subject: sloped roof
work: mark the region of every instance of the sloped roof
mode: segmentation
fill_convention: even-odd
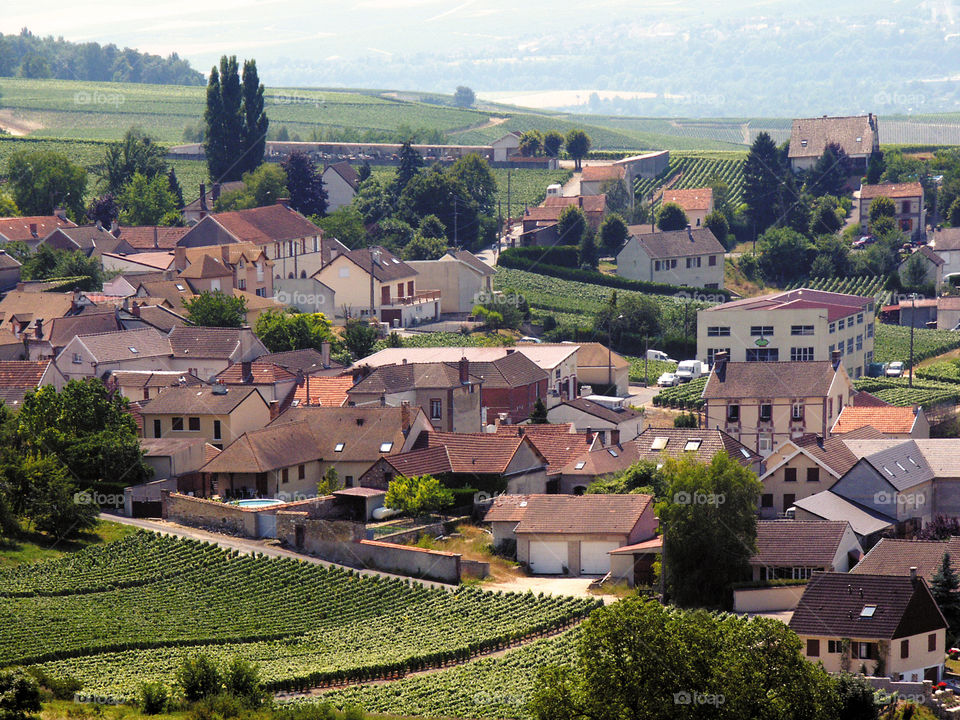
[[[552,424],[498,425],[496,435],[528,438],[548,462],[547,475],[553,475],[560,473],[564,466],[590,448],[594,434],[586,432],[575,432],[573,423]]]
[[[377,281],[386,282],[414,277],[418,274],[415,269],[384,248],[380,247],[374,247],[372,249],[380,252],[379,261],[374,264],[374,276]],[[368,274],[371,267],[371,248],[358,248],[342,255],[347,258]]]
[[[823,519],[832,520],[848,521],[855,532],[862,537],[890,528],[896,523],[895,519],[857,504],[833,492],[826,490],[795,501],[794,506]]]
[[[911,567],[917,567],[919,577],[931,580],[939,568],[944,554],[949,554],[954,568],[960,560],[960,537],[952,536],[946,541],[930,541],[883,538],[872,548],[850,572],[851,574],[898,575],[909,576]]]
[[[732,399],[762,397],[788,397],[793,398],[826,397],[836,372],[830,361],[794,362],[787,361],[775,362],[728,362],[725,367],[724,380],[719,378],[715,367],[709,376],[702,395],[703,399]]]
[[[319,370],[325,369],[322,360],[322,354],[317,349],[309,348],[308,349],[271,353],[264,355],[258,358],[262,361],[275,363],[293,372],[301,370],[306,374]],[[343,369],[343,365],[334,361],[330,361],[330,367]]]
[[[869,116],[850,116],[846,117],[823,117],[793,120],[789,149],[789,158],[819,158],[829,144],[838,144],[847,155],[862,155],[870,153],[877,141],[877,132],[876,119]]]
[[[203,254],[201,258],[178,273],[178,277],[188,279],[203,279],[223,277],[232,277],[233,273],[231,269],[225,266],[219,259],[207,254]]]
[[[628,535],[654,500],[651,495],[635,494],[623,495],[597,494],[580,496],[566,495],[535,495],[530,497],[526,511],[515,529],[515,534],[601,534]]]
[[[117,229],[116,236],[137,250],[172,250],[180,239],[191,229],[187,227],[143,226],[126,226]]]
[[[172,371],[115,370],[110,373],[110,378],[114,380],[122,387],[176,387],[182,384],[190,386],[203,385],[202,381],[194,375],[188,372]]]
[[[249,241],[259,245],[269,243],[310,237],[321,236],[323,231],[300,214],[284,205],[274,204],[266,206],[230,212],[216,213],[210,216],[239,241]]]
[[[62,227],[58,229],[61,234],[74,242],[78,249],[86,251],[98,251],[108,253],[124,253],[137,250],[123,239],[110,233],[108,229],[94,225],[73,227]]]
[[[1,249],[0,250],[0,269],[12,269],[21,267],[21,263]]]
[[[359,176],[355,168],[348,162],[344,161],[328,165],[323,171],[330,170],[336,172],[355,192],[359,185]]]
[[[960,250],[960,227],[949,227],[936,230],[928,235],[931,247],[937,251],[953,251]]]
[[[62,348],[76,336],[118,331],[122,329],[118,323],[115,313],[111,310],[107,312],[82,313],[78,315],[54,318],[49,326],[49,332],[45,331],[47,339],[54,348]]]
[[[541,206],[543,208],[553,208],[558,209],[557,217],[559,217],[559,211],[569,206],[578,206],[586,213],[601,213],[605,211],[606,205],[606,196],[602,194],[598,195],[558,196],[546,197]],[[531,211],[536,209],[531,207]]]
[[[746,467],[758,462],[763,458],[733,437],[720,429],[699,428],[648,427],[631,443],[626,444],[636,446],[637,459],[658,460],[664,453],[670,456],[683,456],[692,452],[698,461],[708,463],[718,452],[726,452],[731,459]],[[659,445],[657,438],[666,438],[664,449],[655,449],[655,445]],[[692,445],[692,441],[700,441],[695,449]]]
[[[171,346],[168,338],[152,328],[107,332],[77,336],[77,340],[83,344],[98,363],[105,363],[149,357],[171,356]]]
[[[229,385],[243,385],[247,384],[264,385],[273,385],[277,383],[294,380],[296,379],[296,375],[288,370],[276,364],[257,360],[249,364],[249,375],[244,376],[244,363],[234,363],[214,377],[220,382]]]
[[[265,405],[267,404],[263,397],[255,387],[229,387],[226,392],[214,392],[214,386],[185,386],[183,387],[173,387],[163,391],[143,405],[144,415],[159,414],[174,414],[217,415],[228,414],[250,396],[256,394]]]
[[[61,218],[55,215],[49,216],[0,217],[0,235],[10,241],[22,241],[26,242],[38,239],[42,239],[58,228],[65,227],[77,227],[73,222]],[[36,226],[36,235],[32,234],[30,230],[31,223]]]
[[[761,312],[768,312],[776,310],[791,310],[801,308],[821,308],[827,311],[830,321],[864,310],[874,302],[873,297],[866,297],[801,288],[767,295],[742,299],[711,306],[699,312],[720,312],[730,310],[747,310]]]
[[[461,386],[458,366],[452,363],[441,363],[410,363],[398,365],[386,365],[377,367],[366,377],[350,388],[352,394],[381,394],[407,391],[416,388],[453,388]],[[470,372],[469,383],[480,385],[482,379]]]
[[[187,319],[173,310],[161,305],[140,305],[138,309],[139,313],[138,317],[143,321],[163,332],[168,333],[175,327],[187,325],[188,323]]]
[[[39,292],[31,292],[14,290],[6,294],[0,302],[0,320],[9,321],[14,315],[23,316],[28,316],[32,319],[41,318],[48,322],[56,318],[70,314],[73,307],[73,296],[69,293]]]
[[[857,439],[851,438],[852,433],[842,437],[843,441],[857,458],[868,456],[898,448],[907,453],[919,452],[935,477],[947,478],[960,476],[960,468],[957,463],[959,440],[952,438],[919,439],[891,438],[875,439],[871,438]]]
[[[285,423],[281,426],[269,425],[262,429],[246,432],[201,468],[202,472],[212,473],[223,472],[236,472],[245,473],[269,471],[313,461],[323,456],[323,452],[317,442],[317,431],[313,423],[307,420],[302,420],[295,422]]]
[[[527,438],[486,433],[463,433],[425,432],[418,437],[413,451],[428,449],[444,448],[449,462],[450,472],[461,473],[492,474],[502,474],[506,472],[509,465],[521,445],[527,444],[537,456],[543,457],[539,450]],[[439,462],[440,456],[438,452],[429,456],[430,462]]]
[[[882,196],[892,199],[907,198],[917,198],[923,196],[923,186],[918,182],[913,182],[909,183],[893,183],[861,186],[860,193],[861,200],[866,199],[870,199]]]
[[[445,445],[436,445],[438,446],[418,449],[406,453],[402,453],[385,460],[399,475],[406,477],[414,477],[426,474],[435,475],[454,472],[452,463]],[[474,470],[479,473],[488,471],[482,470]]]
[[[167,251],[162,250],[155,252],[139,252],[125,255],[112,252],[103,252],[102,257],[136,264],[144,268],[150,268],[163,271],[173,268],[174,258],[173,254]]]
[[[612,409],[581,397],[573,399],[569,399],[562,402],[561,405],[565,405],[602,420],[616,424],[637,418],[642,417],[643,413],[628,407],[621,407],[618,409]]]
[[[181,280],[171,280],[167,281],[153,281],[139,283],[138,292],[142,288],[148,298],[161,298],[167,301],[174,310],[184,310],[184,301],[196,297],[188,283]]]
[[[465,250],[459,250],[451,248],[448,253],[455,258],[471,267],[482,275],[494,275],[497,269],[485,263],[472,253]]]
[[[505,494],[494,497],[483,518],[483,522],[519,522],[523,517],[528,506],[531,495]]]
[[[608,368],[608,363],[612,363],[614,369],[621,369],[630,367],[630,362],[616,352],[609,351],[607,347],[598,342],[577,342],[577,363],[578,369],[591,368]],[[549,345],[549,343],[541,343]]]
[[[605,165],[587,165],[583,167],[580,180],[583,182],[600,181],[599,182],[624,179],[625,169],[622,165],[610,164]]]
[[[693,255],[722,254],[726,251],[709,228],[705,227],[673,231],[643,232],[646,226],[630,226],[631,238],[627,241],[639,243],[649,257],[657,259],[684,257]]]
[[[888,575],[851,575],[847,573],[816,573],[809,582],[793,614],[789,627],[798,634],[832,637],[895,639],[943,629],[947,624],[923,579]],[[871,606],[875,608],[871,614],[864,613],[864,608]]]
[[[179,326],[174,328],[169,335],[170,344],[174,357],[182,358],[193,357],[229,359],[241,344],[241,328],[222,328],[195,326]]]
[[[11,406],[20,405],[26,393],[38,386],[51,363],[51,360],[36,361],[2,360],[0,364],[0,399],[4,404]]]
[[[326,377],[306,375],[303,384],[296,387],[293,401],[300,405],[317,405],[331,407],[341,407],[348,402],[348,391],[353,385],[353,378],[349,376]]]
[[[713,192],[712,188],[668,189],[663,191],[662,198],[662,203],[673,203],[678,205],[685,211],[708,211],[712,209],[713,205]]]
[[[840,521],[759,520],[757,524],[756,553],[750,558],[750,564],[757,566],[793,566],[830,568],[837,554],[844,534],[849,526],[848,522]]]
[[[490,376],[491,370],[480,371],[481,363],[498,363],[496,371],[502,375],[501,382],[520,381],[521,376],[530,378],[520,384],[528,384],[544,377],[519,360],[515,359],[505,364],[499,364],[500,360],[513,355],[523,355],[544,372],[557,366],[567,358],[577,353],[578,345],[524,343],[513,348],[497,347],[452,346],[413,348],[386,348],[356,362],[355,366],[366,365],[373,367],[392,364],[432,362],[457,362],[465,356],[472,366],[470,372],[482,376],[487,387],[493,387],[498,378]],[[516,375],[521,369],[524,374]]]
[[[897,434],[909,434],[913,429],[917,420],[917,412],[922,412],[919,408],[891,406],[866,406],[848,405],[843,408],[834,425],[831,432],[837,434],[842,434],[867,425],[871,425],[882,433]]]

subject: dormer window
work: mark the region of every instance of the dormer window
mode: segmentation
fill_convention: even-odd
[[[344,450],[345,444],[346,443],[340,442],[336,444],[334,448],[334,452],[341,452]]]

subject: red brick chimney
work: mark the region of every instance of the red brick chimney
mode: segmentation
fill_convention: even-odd
[[[38,227],[37,223],[29,223],[29,229],[30,233],[33,238],[38,238]]]
[[[177,272],[182,271],[187,267],[186,256],[186,248],[177,245],[174,249],[175,260],[174,261],[174,267]]]
[[[411,424],[411,416],[409,403],[405,401],[401,405],[401,431],[405,434],[409,431]]]
[[[459,380],[462,385],[468,384],[469,380],[469,361],[466,357],[462,357],[459,362]]]
[[[241,364],[241,382],[246,383],[253,383],[252,369],[252,365],[251,361],[242,361]]]

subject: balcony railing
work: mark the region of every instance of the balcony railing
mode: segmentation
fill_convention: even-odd
[[[402,306],[406,306],[436,301],[440,299],[441,293],[438,289],[429,291],[419,292],[412,296],[396,297],[391,297],[389,302],[383,304],[383,307]]]

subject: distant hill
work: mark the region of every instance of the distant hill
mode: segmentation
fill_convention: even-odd
[[[42,38],[24,28],[19,35],[0,35],[0,77],[51,78],[67,80],[125,82],[179,85],[202,85],[205,81],[204,76],[175,53],[166,58],[111,44],[102,46],[95,42],[75,43],[51,36]]]

